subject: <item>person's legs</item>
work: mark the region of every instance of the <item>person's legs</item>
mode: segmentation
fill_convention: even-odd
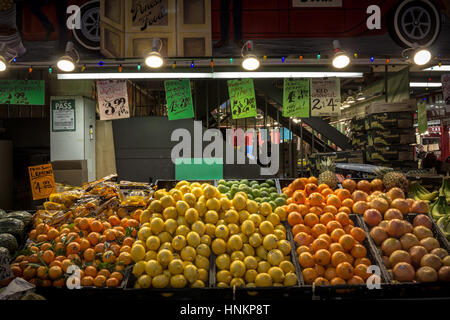
[[[31,1],[30,2],[30,11],[35,15],[46,30],[47,32],[47,38],[49,37],[51,33],[55,30],[52,24],[49,20],[47,16],[41,11],[41,7],[47,2],[44,0],[33,0]]]
[[[221,40],[214,45],[214,48],[218,48],[223,46],[227,44],[229,39],[229,22],[230,16],[229,14],[230,0],[220,0],[220,14],[221,36]]]
[[[234,36],[234,40],[237,41],[241,41],[242,39],[242,1],[240,0],[233,0],[233,16]]]
[[[67,11],[68,4],[68,0],[55,0],[56,11],[57,15],[57,19],[59,35],[58,44],[58,48],[60,51],[64,51],[65,49],[66,44],[68,40],[67,17],[66,11]]]

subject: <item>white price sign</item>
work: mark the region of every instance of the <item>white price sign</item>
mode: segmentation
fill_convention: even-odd
[[[97,90],[99,109],[100,116],[100,120],[109,120],[126,118],[130,118],[130,113],[129,109],[128,98],[127,85],[126,80],[97,80]]]
[[[342,0],[293,0],[292,2],[292,6],[295,7],[342,7]]]
[[[341,113],[340,81],[338,78],[320,79],[315,79],[314,77],[311,81],[311,116],[333,116],[340,115]]]

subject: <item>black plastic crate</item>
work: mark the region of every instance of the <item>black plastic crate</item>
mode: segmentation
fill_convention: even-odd
[[[180,180],[173,180],[157,179],[155,182],[155,187],[156,185],[157,189],[165,189],[168,191],[176,186],[176,185]],[[216,180],[189,180],[187,181],[191,183],[195,182],[199,182],[200,184],[205,183],[211,184],[211,185],[215,186],[216,184]]]

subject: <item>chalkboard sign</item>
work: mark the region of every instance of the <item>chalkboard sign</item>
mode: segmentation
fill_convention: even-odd
[[[193,118],[194,116],[191,88],[190,84],[190,80],[187,79],[183,80],[168,80],[164,82],[166,96],[168,116],[169,120],[173,120]]]
[[[40,80],[0,80],[0,104],[30,105],[45,105],[45,85],[44,81]]]
[[[310,79],[284,79],[283,96],[283,117],[295,117],[308,118],[310,113],[309,111],[310,105]]]
[[[229,96],[231,104],[232,116],[233,119],[239,119],[244,118],[253,117],[257,115],[257,111],[253,80],[251,79],[239,79],[235,80],[228,80],[228,88]]]

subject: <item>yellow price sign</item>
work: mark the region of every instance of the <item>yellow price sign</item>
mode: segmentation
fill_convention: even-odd
[[[53,169],[51,164],[44,164],[46,165],[41,165],[29,167],[28,170],[29,170],[30,182],[33,196],[33,200],[37,200],[41,199],[48,198],[50,194],[54,193],[56,190],[54,178]]]

